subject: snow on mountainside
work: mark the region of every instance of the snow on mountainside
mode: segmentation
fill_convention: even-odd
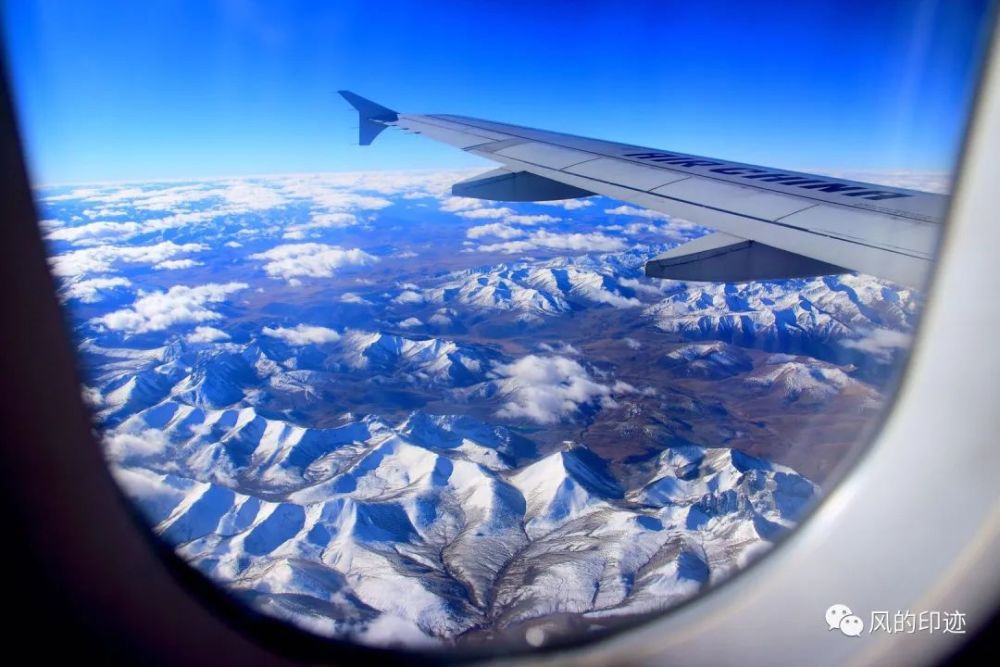
[[[465,420],[416,414],[394,429],[370,417],[315,436],[268,422],[253,429],[253,412],[212,416],[199,423],[228,421],[228,426],[191,429],[205,440],[192,450],[223,450],[238,440],[243,466],[232,476],[215,475],[219,463],[160,451],[123,459],[118,477],[154,523],[157,531],[202,570],[233,585],[259,606],[331,632],[364,638],[365,629],[377,614],[388,615],[425,638],[448,639],[470,630],[496,628],[555,612],[628,614],[662,608],[728,575],[785,526],[817,492],[815,486],[792,471],[731,450],[688,447],[665,450],[647,484],[626,494],[611,478],[600,459],[580,446],[558,451],[517,470],[480,464],[486,453],[510,443],[509,433]],[[273,470],[296,471],[295,491],[255,493],[243,485],[248,475],[258,480],[274,479]],[[190,412],[167,419],[167,433],[192,417]],[[487,442],[470,439],[478,432]]]
[[[489,354],[486,350],[458,344],[454,341],[435,338],[413,339],[377,332],[347,331],[339,343],[340,353],[338,357],[352,368],[380,374],[396,371],[403,373],[414,382],[425,382],[460,386],[476,381],[487,366]]]
[[[728,377],[751,370],[753,364],[748,354],[739,348],[725,343],[716,342],[686,345],[671,352],[666,355],[665,364],[680,373],[690,376],[703,377],[716,379]]]
[[[528,319],[559,314],[594,305],[604,305],[621,308],[642,306],[638,294],[659,294],[659,289],[638,282],[642,266],[640,253],[629,252],[611,255],[571,257],[562,257],[540,262],[506,264],[454,272],[426,291],[428,301],[447,304],[454,303],[477,308],[516,312]]]
[[[572,344],[514,358],[492,346],[455,339],[352,329],[266,327],[243,342],[188,343],[178,338],[144,352],[86,343],[86,354],[98,362],[92,380],[108,448],[119,478],[164,538],[195,566],[233,589],[258,608],[326,634],[383,642],[378,624],[391,623],[408,643],[455,641],[554,614],[574,614],[586,624],[663,609],[730,575],[789,527],[816,496],[818,487],[792,470],[726,447],[664,446],[623,484],[604,459],[582,444],[542,448],[517,431],[468,415],[410,412],[404,419],[350,412],[314,425],[299,408],[332,400],[347,381],[386,388],[436,389],[465,402],[494,401],[493,415],[542,423],[542,405],[556,418],[588,419],[606,409],[627,410],[622,401],[657,401],[657,390],[643,391],[580,359]],[[673,346],[651,365],[690,382],[728,383],[751,399],[821,407],[850,394],[877,406],[878,394],[840,367],[798,356],[796,340],[845,339],[876,325],[909,326],[907,304],[886,305],[877,294],[826,280],[806,281],[794,296],[759,285],[691,289],[684,284],[631,285],[637,266],[580,259],[548,261],[544,267],[507,267],[461,278],[466,288],[431,290],[429,302],[551,315],[589,308],[625,309],[663,324],[668,309],[681,337],[710,339]],[[782,352],[768,356],[719,339],[735,339],[734,321],[749,347],[768,347],[772,339]]]
[[[436,339],[406,339],[385,334],[347,331],[320,345],[264,340],[241,344],[188,345],[178,342],[144,353],[90,348],[110,360],[111,369],[101,374],[106,446],[119,480],[163,537],[200,570],[227,584],[257,608],[327,634],[380,642],[379,623],[392,623],[411,644],[490,632],[554,613],[573,613],[588,623],[662,609],[729,575],[790,525],[818,492],[814,484],[790,470],[729,448],[666,447],[629,488],[622,487],[604,460],[583,445],[569,443],[548,454],[516,431],[465,415],[435,415],[417,411],[394,423],[373,415],[344,414],[328,426],[313,426],[267,407],[288,385],[274,380],[293,372],[330,373],[343,366],[368,373],[422,372],[427,383],[471,366],[475,349]],[[673,352],[671,363],[726,368],[743,363],[738,349],[724,344],[693,344]],[[741,376],[755,388],[779,384],[796,362],[783,357]]]
[[[764,391],[776,388],[788,402],[805,402],[820,403],[839,394],[850,385],[859,386],[842,369],[812,365],[793,361],[791,362],[771,362],[769,367],[747,377],[745,381],[749,386]],[[868,393],[872,401],[877,401],[877,393],[869,388]]]
[[[265,337],[253,338],[247,343],[190,344],[175,338],[168,346],[147,351],[103,348],[89,341],[83,349],[99,368],[90,381],[101,392],[96,406],[103,421],[112,424],[146,407],[170,398],[209,410],[248,405],[266,409],[272,397],[298,395],[301,400],[315,400],[336,389],[336,381],[346,375],[365,378],[367,382],[460,387],[483,381],[487,369],[502,356],[490,348],[435,338],[408,338],[376,332],[348,330],[329,343],[292,345]]]
[[[920,295],[874,278],[854,275],[744,284],[699,284],[647,279],[644,262],[705,230],[596,196],[570,202],[503,205],[449,197],[450,185],[465,175],[377,173],[55,189],[42,196],[48,247],[78,346],[86,388],[113,472],[159,533],[187,560],[255,607],[320,633],[382,645],[480,641],[508,630],[521,639],[531,619],[582,631],[605,629],[616,619],[664,609],[731,575],[794,524],[819,493],[816,485],[842,462],[885,399],[880,392],[908,346]]]
[[[644,312],[661,330],[693,339],[712,339],[781,352],[803,353],[820,358],[842,357],[846,349],[864,347],[866,338],[880,331],[911,331],[920,306],[919,298],[914,292],[868,276],[843,275],[781,282],[763,282],[739,284],[693,284],[675,283],[662,300],[646,308]],[[901,349],[905,343],[896,343],[894,347]]]
[[[543,261],[499,264],[451,273],[429,285],[425,291],[427,302],[512,313],[522,322],[548,322],[554,317],[597,308],[636,309],[661,331],[690,340],[716,340],[770,351],[803,354],[837,363],[860,363],[863,374],[879,381],[884,368],[893,365],[906,348],[921,304],[918,293],[869,276],[851,274],[785,281],[717,284],[645,280],[641,267],[649,251],[557,258]]]
[[[605,305],[621,308],[646,306],[645,312],[661,329],[701,338],[717,338],[731,342],[756,342],[773,347],[792,336],[806,334],[822,339],[851,338],[875,328],[910,331],[921,302],[915,292],[872,277],[849,274],[787,281],[743,283],[691,283],[663,280],[641,280],[643,263],[650,252],[634,252],[563,257],[543,261],[499,264],[451,273],[425,291],[429,301],[538,314],[556,314],[583,307]]]
[[[526,500],[525,527],[530,537],[537,538],[546,534],[570,517],[583,514],[612,500],[621,498],[623,494],[615,481],[609,474],[603,461],[593,454],[582,449],[574,449],[564,452],[558,452],[526,467],[511,477],[510,481]]]

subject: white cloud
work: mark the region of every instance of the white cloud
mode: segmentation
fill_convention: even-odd
[[[891,359],[892,355],[895,351],[909,347],[912,341],[912,337],[909,333],[883,328],[877,328],[864,333],[862,337],[851,340],[845,340],[841,343],[844,347],[866,352],[881,360],[887,361]]]
[[[203,263],[189,258],[183,258],[185,259],[165,260],[154,265],[154,269],[159,270],[175,270],[189,268],[203,265]]]
[[[140,229],[140,224],[133,222],[116,222],[100,221],[72,227],[61,227],[51,232],[46,236],[49,240],[75,243],[85,239],[93,239],[111,236],[120,236],[134,233]]]
[[[149,210],[172,210],[187,204],[198,202],[217,195],[204,184],[190,185],[179,185],[168,187],[153,187],[161,184],[149,184],[141,187],[130,185],[121,185],[73,191],[68,198],[76,198],[87,202],[109,204],[126,204],[135,208]]]
[[[374,210],[391,205],[391,201],[371,195],[397,195],[409,200],[427,198],[446,199],[453,183],[463,180],[479,170],[408,170],[404,171],[384,171],[328,173],[285,176],[272,179],[281,189],[282,193],[289,197],[310,199],[319,206],[325,206],[333,210],[359,209]],[[342,197],[353,194],[356,198],[348,202]]]
[[[454,211],[455,215],[469,220],[500,220],[509,224],[535,225],[559,222],[563,219],[547,214],[519,214],[509,207],[480,207],[474,208],[464,208]]]
[[[131,286],[131,281],[123,277],[98,277],[68,284],[63,291],[64,299],[77,299],[84,303],[94,303],[100,301],[104,296],[103,292],[117,288],[125,288]]]
[[[332,329],[320,326],[299,324],[291,328],[281,327],[264,327],[262,331],[264,335],[280,339],[292,346],[303,346],[311,344],[320,344],[338,341],[340,337],[338,332]]]
[[[274,209],[305,200],[321,211],[326,211],[332,214],[352,210],[378,210],[392,205],[391,201],[350,187],[368,179],[374,183],[380,178],[353,174],[228,179],[167,186],[155,183],[139,187],[122,185],[76,190],[67,194],[47,198],[47,202],[74,199],[105,206],[110,204],[125,205],[141,210],[169,211],[174,214],[161,220],[142,222],[143,230],[178,226],[180,216],[198,216],[210,219],[222,216]],[[315,227],[334,226],[334,220],[315,220]],[[192,207],[207,204],[211,207],[209,211],[192,211]],[[429,181],[425,175],[415,180]]]
[[[50,195],[42,198],[43,201],[50,202],[66,201],[70,200],[87,198],[91,197],[95,194],[100,192],[99,190],[92,188],[78,188],[70,192],[57,195]]]
[[[482,208],[484,205],[484,200],[474,198],[458,197],[451,196],[445,199],[440,206],[440,210],[447,212],[452,212],[467,211],[473,209]]]
[[[147,429],[138,434],[124,432],[111,435],[105,440],[106,450],[110,458],[117,461],[121,461],[133,457],[149,456],[161,453],[169,444],[166,432],[160,429]]]
[[[539,214],[529,215],[515,214],[504,217],[504,222],[511,224],[517,224],[532,225],[553,223],[557,222],[561,222],[561,218],[556,217],[546,214]]]
[[[666,290],[668,292],[671,288],[668,281],[656,281],[652,284],[635,278],[619,278],[618,282],[623,287],[629,288],[640,293],[656,297],[662,296]]]
[[[354,214],[342,212],[326,213],[315,215],[309,223],[311,227],[318,228],[338,228],[351,226],[357,224],[358,220]]]
[[[480,225],[469,228],[466,232],[466,237],[475,239],[487,236],[492,236],[504,239],[510,239],[523,237],[527,235],[527,232],[521,229],[513,227],[503,223],[489,223],[491,224]]]
[[[413,290],[405,290],[393,299],[393,302],[400,304],[419,304],[424,302],[424,298],[422,294]]]
[[[586,233],[569,233],[563,234],[544,231],[532,232],[528,239],[481,245],[476,248],[481,252],[498,252],[508,254],[522,253],[540,249],[552,249],[582,251],[613,252],[626,249],[625,241],[598,232]]]
[[[708,231],[689,222],[676,219],[672,219],[668,222],[632,222],[626,225],[617,224],[609,225],[603,225],[598,228],[604,231],[618,232],[621,236],[632,237],[649,234],[662,236],[680,243],[686,242]]]
[[[355,293],[348,292],[343,294],[342,294],[339,300],[344,303],[358,304],[363,305],[371,305],[371,302],[365,299],[359,295]]]
[[[188,343],[207,343],[226,340],[230,340],[230,335],[222,330],[209,326],[197,326],[192,333],[185,336]]]
[[[533,203],[540,205],[557,206],[567,210],[575,210],[593,205],[593,201],[588,198],[583,198],[579,199],[560,200],[548,201],[539,201]]]
[[[553,353],[561,355],[578,356],[581,354],[580,350],[568,343],[562,342],[551,344],[543,342],[538,345],[539,349],[546,352]]]
[[[453,322],[450,316],[457,315],[456,311],[449,309],[439,309],[436,313],[429,318],[429,323],[441,327],[450,326]]]
[[[501,390],[507,394],[509,399],[497,413],[501,418],[524,418],[543,424],[555,423],[575,413],[581,405],[597,402],[603,407],[614,407],[616,403],[611,395],[616,390],[607,385],[595,381],[587,370],[577,361],[561,356],[549,356],[527,355],[510,364],[495,366],[494,373],[502,378],[499,382]],[[628,386],[623,384],[615,389],[625,391]]]
[[[391,206],[392,202],[385,198],[359,192],[359,188],[349,188],[342,186],[338,186],[328,180],[303,178],[298,180],[285,180],[280,183],[282,195],[290,198],[310,200],[315,207],[332,212],[336,212],[352,210],[378,210]]]
[[[180,228],[190,228],[191,226],[211,221],[232,211],[213,207],[207,210],[178,213],[159,218],[144,219],[141,224],[140,234],[146,234]]]
[[[624,226],[618,225],[619,231],[623,231],[627,235],[632,236],[647,233],[652,234],[665,233],[670,229],[669,225],[658,225],[650,223],[635,222]]]
[[[477,208],[455,212],[458,216],[469,219],[501,219],[515,214],[514,210],[507,207],[500,207],[496,208]]]
[[[630,337],[626,337],[621,340],[627,347],[633,350],[639,350],[642,346],[641,342],[637,340]]]
[[[83,400],[89,406],[93,408],[99,408],[103,406],[104,398],[101,393],[100,390],[95,387],[83,386],[81,392]]]
[[[229,282],[224,284],[212,283],[199,286],[174,286],[165,292],[161,291],[143,294],[128,308],[115,311],[90,321],[94,324],[115,331],[122,331],[128,333],[143,333],[163,330],[178,324],[197,323],[220,319],[221,315],[207,307],[208,304],[220,303],[226,300],[229,295],[249,287],[244,283]]]
[[[343,212],[328,213],[315,214],[310,221],[303,224],[290,226],[284,234],[284,238],[293,239],[300,239],[304,238],[307,232],[313,230],[331,228],[344,228],[358,224],[358,219],[354,214]]]
[[[112,217],[123,217],[129,214],[125,209],[117,209],[109,207],[102,207],[97,209],[87,209],[82,212],[84,216],[92,219]]]
[[[617,207],[605,210],[605,214],[615,215],[619,215],[644,218],[656,220],[670,220],[671,217],[662,213],[648,209],[625,205],[622,205]]]
[[[930,171],[898,169],[894,170],[844,170],[814,169],[810,168],[807,173],[825,174],[833,177],[859,181],[864,183],[881,184],[889,186],[943,194],[949,194],[951,187],[952,175],[946,171]]]
[[[269,184],[264,184],[242,180],[228,182],[221,191],[216,190],[213,194],[218,194],[230,205],[226,207],[230,212],[257,210],[264,210],[282,206],[288,203],[287,199],[277,190]]]
[[[423,326],[423,322],[419,319],[415,317],[410,317],[402,321],[397,325],[402,328],[411,328]]]
[[[107,272],[112,270],[113,265],[119,262],[156,264],[172,258],[178,255],[207,250],[207,245],[196,243],[177,244],[170,241],[166,241],[154,245],[144,246],[122,246],[118,247],[104,246],[77,250],[50,258],[53,274],[64,277],[82,275],[88,273]]]
[[[113,186],[96,189],[74,191],[71,195],[84,201],[107,204],[123,204],[143,210],[179,211],[210,199],[220,199],[222,203],[213,207],[213,215],[232,214],[275,208],[287,204],[288,200],[270,179],[232,179],[221,181],[207,181],[195,184],[183,184],[164,187],[160,184],[154,183],[141,186]]]
[[[347,266],[367,265],[378,261],[377,258],[357,248],[347,249],[336,246],[316,243],[278,245],[265,252],[254,254],[250,258],[265,261],[264,270],[270,277],[290,280],[296,277],[331,277],[337,269]]]
[[[646,233],[662,235],[678,242],[685,242],[693,238],[709,233],[708,229],[685,220],[664,214],[657,211],[625,205],[605,210],[606,214],[642,218],[653,221],[657,221],[662,224],[638,222],[633,222],[627,225],[606,225],[601,228],[608,231],[624,232],[628,236]]]

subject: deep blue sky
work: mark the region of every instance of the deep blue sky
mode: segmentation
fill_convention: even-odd
[[[457,113],[663,148],[789,168],[948,170],[961,136],[983,42],[987,0],[749,2],[616,0],[612,2],[335,0],[330,2],[144,1],[79,2],[8,0],[3,11],[9,61],[36,182],[50,183],[366,169],[467,166],[486,163],[419,137],[386,132],[373,147],[355,148],[356,118],[334,91],[345,87],[401,111]]]

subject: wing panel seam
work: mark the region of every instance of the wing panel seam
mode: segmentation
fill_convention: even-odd
[[[775,218],[775,222],[779,222],[785,218],[819,206],[822,204],[817,203],[815,204],[808,205],[802,208],[783,215],[777,218]]]
[[[748,214],[669,196],[659,193],[645,191],[633,187],[596,178],[572,174],[565,174],[580,178],[630,190],[634,192],[718,212],[768,224],[773,224],[784,228],[861,246],[924,261],[930,261],[929,257],[923,256],[868,243],[841,237],[793,225],[759,217]],[[523,160],[508,159],[519,162],[539,168],[562,173],[562,171]]]
[[[671,173],[681,174],[689,178],[695,177],[751,190],[765,191],[780,195],[817,202],[816,205],[825,204],[850,209],[911,220],[918,222],[941,225],[940,221],[917,215],[895,214],[884,213],[874,209],[815,198],[803,193],[792,194],[778,190],[759,186],[752,186],[713,176],[700,174],[690,174],[681,171],[670,169],[661,165],[644,163],[639,161],[608,154],[598,153],[589,149],[573,147],[571,149],[605,158],[619,160],[630,164],[634,164]],[[569,148],[559,144],[531,138],[520,134],[505,131],[501,133],[536,143],[558,147]],[[483,129],[465,122],[451,119],[447,121],[468,127],[478,129]],[[581,139],[588,139],[585,137],[575,137]],[[636,148],[642,148],[637,146],[627,145]]]

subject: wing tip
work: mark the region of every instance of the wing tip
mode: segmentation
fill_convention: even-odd
[[[397,112],[349,90],[343,89],[337,91],[348,103],[358,111],[363,120],[396,120],[398,116]]]
[[[385,128],[387,123],[396,121],[398,117],[398,112],[378,104],[351,91],[342,89],[337,91],[349,104],[356,109],[359,115],[359,144],[364,146],[371,144],[374,140]]]

